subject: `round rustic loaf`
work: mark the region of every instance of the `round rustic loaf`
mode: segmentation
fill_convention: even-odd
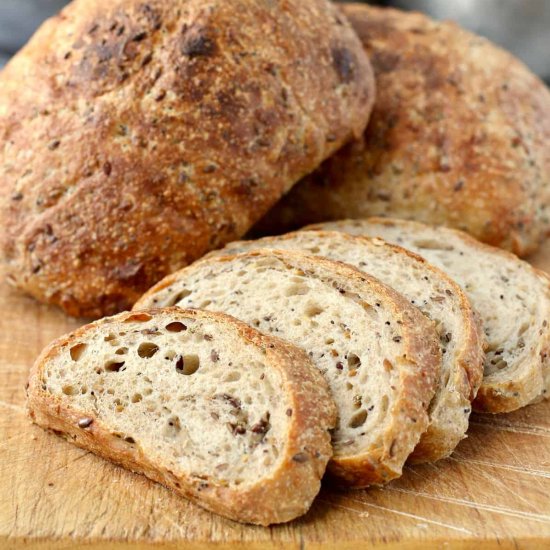
[[[512,55],[449,22],[436,22],[420,14],[349,3],[344,10],[361,39],[373,65],[379,91],[367,130],[362,138],[345,147],[323,165],[319,171],[294,188],[269,220],[270,227],[281,230],[330,219],[386,216],[415,219],[465,230],[485,242],[525,254],[535,249],[550,229],[550,147],[550,93],[543,83]]]
[[[1,243],[10,281],[42,301],[56,304],[72,315],[97,316],[128,308],[154,281],[242,234],[289,188],[352,137],[362,134],[371,109],[374,91],[372,71],[361,44],[338,9],[325,0],[232,0],[149,0],[76,0],[56,17],[46,22],[0,76],[0,137]]]

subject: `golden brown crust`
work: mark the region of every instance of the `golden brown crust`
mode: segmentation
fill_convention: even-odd
[[[129,308],[142,292],[166,274],[193,261],[211,249],[242,235],[283,193],[353,136],[359,136],[366,125],[374,95],[372,71],[359,41],[338,9],[325,0],[269,2],[262,0],[186,0],[141,2],[137,0],[77,0],[44,25],[0,75],[0,207],[3,223],[1,243],[11,282],[43,301],[56,304],[72,315],[98,316]]]
[[[290,396],[292,404],[292,414],[289,418],[290,427],[284,453],[277,470],[268,478],[258,471],[258,482],[244,487],[232,488],[211,482],[207,484],[182,472],[175,472],[160,467],[137,445],[129,445],[115,436],[101,420],[86,411],[78,411],[42,389],[43,369],[47,362],[66,346],[88,332],[109,323],[122,320],[136,313],[125,313],[87,325],[53,342],[40,355],[31,370],[28,389],[28,407],[34,422],[61,435],[75,444],[136,472],[141,473],[206,508],[237,521],[264,525],[288,521],[306,512],[320,488],[320,481],[332,452],[329,430],[334,427],[336,420],[336,409],[324,380],[303,351],[279,339],[264,335],[232,317],[220,313],[168,308],[162,310],[147,310],[150,315],[169,313],[175,318],[205,319],[235,330],[242,339],[265,350],[268,364],[279,371],[283,381],[281,391]],[[83,415],[93,418],[93,422],[83,430],[78,424]]]
[[[379,91],[367,130],[362,139],[344,147],[312,176],[297,186],[263,224],[277,230],[330,219],[386,216],[415,219],[465,230],[487,243],[507,248],[521,255],[534,250],[550,228],[550,192],[547,184],[550,178],[550,93],[544,84],[511,54],[449,22],[436,22],[421,14],[348,3],[343,8],[363,42],[374,68]]]
[[[351,296],[356,295],[358,300],[367,293],[374,292],[393,315],[401,329],[405,350],[403,361],[404,368],[400,368],[400,383],[394,394],[395,400],[390,413],[393,420],[390,428],[365,451],[351,456],[334,456],[327,470],[340,482],[349,486],[362,487],[374,484],[383,484],[401,475],[403,465],[428,425],[427,409],[435,391],[436,382],[440,374],[441,356],[438,337],[433,324],[402,296],[376,279],[346,264],[292,250],[257,250],[237,255],[213,256],[168,276],[147,292],[135,305],[135,309],[150,307],[157,293],[206,265],[227,264],[237,258],[275,257],[289,268],[297,267],[306,273],[311,272],[314,276],[328,279],[329,275]]]

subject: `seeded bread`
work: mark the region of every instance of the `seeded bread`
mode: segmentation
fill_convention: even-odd
[[[286,199],[269,214],[263,226],[278,232],[332,219],[383,216],[412,219],[461,229],[492,245],[503,247],[522,255],[534,250],[550,230],[550,92],[547,86],[520,61],[487,40],[462,29],[452,22],[435,21],[422,14],[370,6],[363,4],[343,4],[343,9],[360,37],[373,65],[379,91],[369,124],[363,137],[341,149],[316,172],[293,188]]]
[[[417,252],[451,276],[462,287],[481,318],[488,344],[482,384],[474,404],[476,410],[494,413],[512,411],[548,395],[550,388],[550,330],[548,326],[550,315],[550,284],[548,276],[510,253],[483,244],[462,232],[442,227],[429,226],[421,223],[392,219],[372,218],[368,220],[347,220],[319,225],[315,227],[362,235],[377,236]]]
[[[254,241],[240,241],[232,243],[216,253],[223,254],[238,253],[259,248],[294,249],[344,262],[372,275],[401,293],[424,314],[435,322],[442,350],[442,368],[436,391],[429,408],[429,426],[408,461],[420,462],[433,461],[449,456],[466,433],[471,406],[482,380],[484,359],[483,346],[484,339],[468,300],[459,286],[440,270],[432,266],[422,258],[400,247],[389,244],[382,240],[354,236],[332,231],[308,231],[304,230],[279,237],[269,237]]]
[[[31,416],[36,423],[61,435],[77,445],[149,477],[210,510],[235,520],[265,525],[288,521],[306,512],[318,491],[327,462],[332,453],[328,430],[336,424],[336,410],[325,381],[303,351],[278,339],[261,334],[243,323],[223,314],[169,308],[164,310],[122,314],[93,323],[57,340],[44,350],[31,371],[28,393],[28,404]]]
[[[7,65],[0,76],[0,254],[5,260],[10,282],[44,302],[58,305],[71,315],[96,317],[126,309],[149,287],[166,275],[244,233],[297,181],[354,136],[360,136],[369,118],[374,92],[372,71],[360,42],[342,13],[327,0],[169,0],[77,0],[42,26],[26,47]]]
[[[434,325],[400,295],[373,278],[347,265],[294,251],[260,250],[238,255],[214,257],[197,263],[169,276],[154,287],[136,304],[136,308],[176,305],[223,311],[241,319],[262,331],[276,335],[304,348],[327,380],[339,410],[339,422],[333,433],[334,457],[328,469],[340,482],[357,487],[384,483],[401,475],[403,465],[428,425],[427,409],[433,396],[440,370],[441,356]]]

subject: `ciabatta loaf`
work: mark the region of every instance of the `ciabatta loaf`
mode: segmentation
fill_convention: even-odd
[[[156,311],[125,313],[93,323],[59,339],[44,350],[32,369],[28,390],[28,405],[34,422],[65,437],[75,444],[159,482],[208,509],[238,521],[267,525],[290,520],[306,512],[320,487],[320,481],[332,452],[328,430],[335,425],[336,411],[325,381],[302,350],[261,333],[224,314],[170,308]]]
[[[434,461],[450,455],[460,440],[465,437],[472,400],[475,396],[481,383],[483,372],[483,336],[467,298],[459,286],[443,272],[412,252],[378,239],[355,236],[333,231],[310,231],[304,230],[277,237],[269,237],[254,241],[242,241],[231,243],[216,253],[221,254],[236,253],[259,248],[296,249],[347,263],[376,277],[402,294],[436,324],[443,356],[441,375],[438,381],[436,392],[429,408],[430,424],[411,456],[412,461]]]
[[[482,384],[474,404],[477,410],[495,413],[512,411],[548,395],[550,387],[550,329],[548,325],[550,318],[550,285],[548,276],[512,254],[481,243],[460,231],[408,221],[394,219],[373,218],[366,220],[352,220],[323,224],[317,227],[364,235],[378,236],[415,251],[450,275],[465,291],[481,318],[488,344]]]
[[[347,265],[294,251],[261,250],[238,255],[214,257],[197,263],[170,276],[155,286],[136,304],[137,308],[173,306],[204,308],[225,312],[241,319],[264,332],[276,335],[304,348],[328,381],[339,412],[339,422],[333,434],[334,457],[329,467],[331,472],[346,484],[360,487],[373,483],[383,483],[401,474],[403,465],[429,424],[427,410],[433,396],[439,374],[441,358],[438,338],[433,324],[403,297],[377,280]]]

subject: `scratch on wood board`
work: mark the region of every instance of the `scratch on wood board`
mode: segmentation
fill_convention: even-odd
[[[429,524],[454,530],[470,535],[475,535],[472,531],[462,527],[428,518],[414,514],[386,507],[376,504],[347,496],[344,496],[346,500],[350,501],[379,510],[395,514]],[[354,512],[359,515],[365,515],[365,512],[360,510],[332,502],[321,498],[320,501],[335,507]]]
[[[464,457],[455,452],[455,454],[447,459],[462,464],[476,464],[476,465],[493,467],[523,474],[550,479],[550,472],[528,468],[509,465],[510,464],[497,463],[489,461],[478,460]]]
[[[388,486],[385,490],[412,495],[442,502],[449,504],[453,504],[486,511],[510,516],[515,518],[535,521],[550,524],[550,516],[535,513],[516,510],[460,499],[456,498],[439,496],[426,493]]]
[[[521,433],[529,435],[536,435],[542,437],[550,437],[550,430],[542,426],[519,423],[509,423],[505,421],[498,421],[497,419],[483,420],[475,419],[477,420],[470,420],[469,424],[472,426],[477,426],[516,433]]]

